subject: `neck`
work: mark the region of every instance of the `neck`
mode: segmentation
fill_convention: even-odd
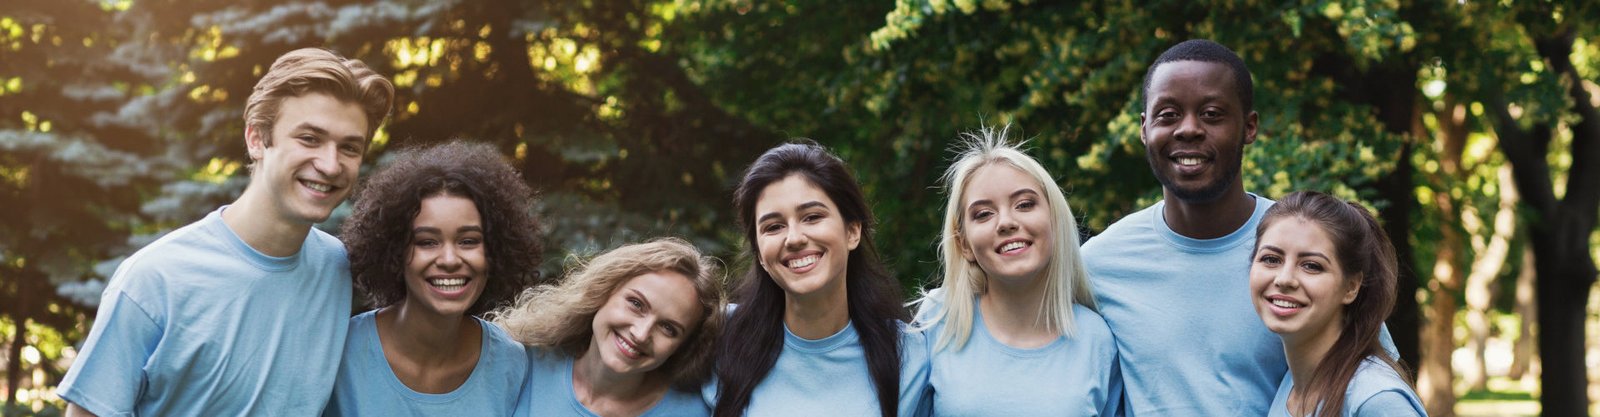
[[[480,330],[472,318],[467,316],[445,316],[424,313],[416,308],[408,308],[407,300],[402,300],[400,304],[383,309],[378,314],[380,330],[384,330],[384,322],[389,323],[385,347],[420,364],[446,364],[458,362],[464,354],[475,354],[471,347],[478,343],[476,330]]]
[[[979,308],[984,316],[984,323],[989,329],[992,336],[1009,346],[1026,348],[1042,346],[1060,336],[1058,329],[1048,327],[1048,322],[1042,314],[1045,301],[1044,296],[1046,282],[1043,277],[1037,276],[1030,279],[1015,280],[989,279],[986,290],[980,297]]]
[[[291,223],[273,215],[265,208],[273,204],[267,197],[252,191],[258,188],[251,187],[222,213],[222,218],[226,226],[248,245],[257,251],[272,257],[284,257],[296,254],[304,243],[312,225]]]
[[[1237,230],[1249,221],[1255,209],[1255,202],[1243,189],[1236,178],[1235,184],[1214,200],[1201,202],[1180,200],[1169,191],[1164,191],[1164,215],[1167,226],[1177,233],[1186,237],[1197,239],[1210,239],[1224,236]]]
[[[600,358],[599,347],[591,342],[589,349],[581,356],[574,360],[573,373],[573,387],[581,402],[592,405],[598,400],[605,402],[629,402],[634,399],[645,397],[664,391],[666,384],[649,377],[649,373],[633,374],[617,373],[605,365]]]
[[[1342,329],[1338,324],[1328,326],[1326,330],[1312,334],[1300,335],[1284,335],[1283,339],[1286,358],[1290,373],[1295,382],[1291,397],[1301,397],[1294,392],[1303,392],[1303,388],[1312,380],[1312,375],[1325,358],[1342,333]],[[1333,323],[1342,323],[1342,317],[1336,317]]]
[[[815,293],[803,295],[785,293],[786,300],[785,307],[784,322],[792,333],[804,339],[811,340],[821,339],[836,334],[848,324],[849,318],[847,291],[842,278],[835,281],[837,289],[824,289]]]

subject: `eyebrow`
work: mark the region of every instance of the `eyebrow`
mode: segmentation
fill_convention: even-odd
[[[827,206],[823,203],[819,201],[810,201],[796,206],[796,211],[804,210],[815,207],[821,207],[826,208]],[[769,212],[759,217],[756,223],[758,224],[763,223],[773,218],[777,218],[782,216],[777,212]]]
[[[1023,187],[1012,192],[1008,197],[1013,200],[1022,195],[1029,194],[1036,196],[1040,195],[1037,191],[1029,187]],[[992,204],[991,200],[981,199],[970,203],[967,208],[970,209],[981,204]]]
[[[430,233],[437,234],[442,233],[440,228],[428,226],[421,226],[413,229],[411,233],[415,234]],[[457,233],[474,232],[483,232],[483,228],[478,225],[466,225],[458,228]]]
[[[1312,251],[1301,251],[1296,254],[1297,256],[1304,257],[1308,257],[1313,256],[1322,258],[1331,261],[1331,258],[1320,252]],[[1261,245],[1261,250],[1270,250],[1281,253],[1286,252],[1282,249],[1271,245]]]
[[[330,132],[326,129],[310,122],[302,122],[291,130],[307,130],[320,136],[331,136]],[[356,141],[365,143],[367,138],[363,135],[348,135],[337,139],[344,141]]]

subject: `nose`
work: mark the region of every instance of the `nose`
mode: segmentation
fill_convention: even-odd
[[[312,166],[315,170],[324,175],[330,177],[334,177],[342,174],[343,166],[340,162],[340,156],[337,144],[332,141],[326,141],[315,152],[312,162]]]
[[[1294,268],[1284,267],[1278,270],[1274,276],[1272,284],[1276,287],[1285,290],[1290,290],[1298,288],[1298,277],[1295,275]]]
[[[787,234],[785,238],[785,247],[792,250],[803,249],[809,242],[808,236],[797,228],[792,225],[787,230]]]
[[[436,265],[442,269],[447,270],[453,270],[463,265],[463,263],[459,255],[458,250],[453,244],[445,243],[442,247],[439,257],[435,261]]]
[[[1197,115],[1185,115],[1180,121],[1173,133],[1174,138],[1181,141],[1193,141],[1203,139],[1205,134],[1204,128]]]
[[[1019,227],[1013,216],[1003,211],[996,215],[998,216],[997,229],[998,234],[1003,235],[1009,234],[1016,231]]]
[[[654,320],[647,318],[641,318],[633,323],[628,330],[630,336],[637,344],[641,350],[647,348],[650,344],[652,334],[651,330]]]

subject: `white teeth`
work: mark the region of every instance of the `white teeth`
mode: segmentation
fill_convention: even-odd
[[[1279,299],[1273,299],[1269,301],[1274,305],[1279,307],[1288,308],[1299,308],[1304,306],[1287,300]]]
[[[1199,165],[1203,160],[1202,158],[1194,157],[1182,157],[1180,158],[1176,158],[1176,161],[1181,165],[1188,166]]]
[[[1016,241],[1003,245],[1000,249],[1001,252],[1008,252],[1019,249],[1023,248],[1025,245],[1025,243],[1021,241]]]
[[[798,259],[792,260],[787,263],[790,268],[800,268],[812,265],[818,260],[818,255],[811,255]]]
[[[301,181],[305,186],[319,192],[327,192],[331,191],[333,187],[331,185],[311,182],[307,181]]]
[[[463,278],[442,278],[440,279],[432,279],[428,280],[429,284],[435,287],[448,291],[453,291],[459,289],[466,284],[467,279]]]
[[[630,356],[639,356],[639,352],[634,348],[632,344],[625,339],[619,336],[618,338],[621,343],[618,343],[624,351]]]

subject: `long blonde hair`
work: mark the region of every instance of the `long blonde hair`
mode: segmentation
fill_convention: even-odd
[[[1080,243],[1076,220],[1059,186],[1041,164],[1007,140],[1009,124],[997,130],[990,126],[962,134],[957,159],[942,177],[948,196],[939,245],[943,276],[940,291],[925,293],[920,301],[918,328],[930,328],[942,322],[944,326],[935,345],[936,350],[952,347],[955,351],[962,349],[971,336],[976,308],[974,298],[987,290],[988,276],[975,261],[969,261],[962,256],[962,197],[973,175],[982,167],[1004,164],[1026,173],[1039,183],[1049,206],[1055,252],[1045,268],[1045,299],[1038,317],[1047,326],[1071,339],[1074,330],[1073,303],[1097,310],[1088,279],[1088,274],[1079,254]]]
[[[617,289],[633,278],[650,272],[673,271],[690,278],[697,293],[702,319],[683,344],[654,372],[664,372],[679,389],[697,389],[709,376],[715,343],[721,332],[725,299],[722,282],[714,259],[703,255],[688,242],[675,238],[662,238],[645,243],[625,245],[599,255],[573,268],[562,282],[528,289],[521,294],[513,305],[490,313],[490,320],[506,329],[514,339],[530,346],[555,349],[572,356],[580,355],[586,350],[593,336],[592,323],[597,312]]]

